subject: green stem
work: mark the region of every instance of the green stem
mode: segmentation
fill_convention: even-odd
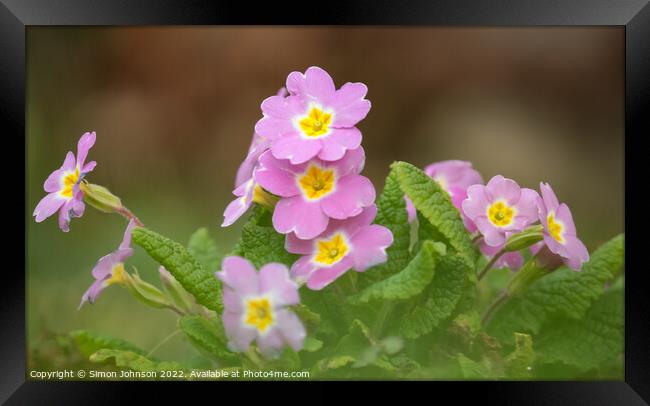
[[[480,281],[493,266],[502,255],[506,253],[506,251],[502,249],[494,255],[486,265],[480,272],[478,275],[478,280]]]
[[[489,321],[494,313],[501,305],[507,301],[509,297],[506,290],[489,306],[482,318],[481,323],[485,326]]]
[[[158,349],[181,331],[180,329],[177,329],[167,336],[149,351],[146,355],[146,357],[149,357]]]
[[[263,361],[261,359],[257,354],[255,351],[255,348],[251,346],[248,351],[244,353],[247,358],[255,365],[259,368],[263,370],[264,365]]]
[[[374,337],[380,337],[386,320],[393,307],[393,303],[388,301],[384,301],[380,310],[377,316],[377,321],[376,319],[375,325],[373,329],[373,333]]]
[[[123,206],[116,212],[130,220],[134,220],[137,226],[144,227],[144,224],[140,221],[138,217],[133,214],[127,207]]]

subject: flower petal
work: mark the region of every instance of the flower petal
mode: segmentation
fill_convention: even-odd
[[[107,285],[105,280],[101,279],[103,280],[98,280],[94,281],[86,292],[82,296],[81,302],[78,307],[78,311],[86,302],[92,304],[93,304]]]
[[[342,158],[346,150],[353,150],[359,148],[362,140],[362,136],[360,131],[355,127],[350,128],[345,128],[333,129],[331,133],[326,137],[322,138],[322,143],[323,147],[318,156],[325,161],[335,161]]]
[[[417,218],[416,209],[411,199],[406,195],[404,195],[405,205],[405,206],[407,213],[408,218],[408,222],[411,223]]]
[[[125,230],[121,244],[119,245],[119,249],[130,249],[131,245],[131,241],[132,233],[133,228],[136,227],[136,223],[134,219],[130,219]]]
[[[258,274],[252,263],[246,259],[238,256],[229,256],[224,259],[222,263],[222,271],[216,273],[216,275],[222,282],[241,296],[252,295],[256,295],[259,293]]]
[[[298,238],[305,239],[310,239],[315,237],[324,231],[327,227],[329,220],[317,202],[306,202],[301,195],[288,198],[285,198],[279,201],[275,208],[272,219],[274,227],[277,232],[284,234],[294,232]]]
[[[366,85],[362,83],[354,83],[348,82],[341,87],[332,98],[328,104],[333,108],[336,114],[333,127],[351,127],[355,125],[366,117],[371,107],[370,101],[365,99],[368,90]]]
[[[288,159],[293,165],[303,163],[318,155],[322,148],[322,143],[321,139],[304,139],[297,134],[290,134],[273,141],[270,148],[274,157],[278,159]]]
[[[223,215],[224,216],[224,220],[221,225],[221,227],[227,227],[231,225],[245,213],[251,205],[253,201],[249,201],[243,197],[239,197],[231,202],[226,208]]]
[[[285,244],[285,248],[288,252],[296,254],[300,254],[305,255],[312,254],[314,247],[314,240],[306,240],[296,237],[294,233],[289,233],[286,237]],[[331,224],[334,221],[330,221]]]
[[[299,351],[303,348],[304,340],[306,336],[306,331],[304,326],[296,314],[285,309],[283,309],[278,311],[277,316],[277,322],[278,328],[285,340],[294,351]]]
[[[265,116],[256,123],[255,128],[254,127],[255,132],[271,141],[276,140],[282,136],[293,135],[298,136],[298,133],[291,121],[287,119]]]
[[[393,242],[393,236],[388,228],[378,225],[370,225],[357,232],[351,239],[351,244],[353,248],[352,253],[352,257],[354,261],[354,270],[362,272],[371,267],[381,263],[386,262],[387,258],[386,250]]]
[[[555,217],[563,223],[564,227],[563,232],[567,235],[571,235],[576,236],[576,229],[574,221],[572,217],[571,211],[567,205],[563,203],[557,209]]]
[[[80,169],[84,167],[85,160],[90,149],[94,144],[96,140],[96,132],[85,132],[81,137],[78,142],[77,151],[77,164]]]
[[[265,265],[261,268],[259,276],[260,294],[271,294],[273,297],[273,305],[276,307],[298,304],[300,301],[298,293],[298,286],[294,281],[290,279],[288,269],[284,265],[276,263],[270,263]]]
[[[277,356],[280,352],[284,345],[284,338],[281,333],[281,332],[277,327],[273,327],[264,334],[258,335],[256,341],[257,346],[260,351],[262,355],[268,358]]]
[[[311,256],[304,256],[300,258],[292,265],[290,273],[292,278],[299,283],[309,280],[311,276],[318,268],[311,260]]]
[[[61,178],[66,171],[62,169],[58,169],[51,173],[48,177],[44,183],[44,190],[49,193],[57,192],[62,189],[62,180]]]
[[[280,169],[275,165],[263,165],[255,171],[254,177],[256,182],[265,189],[274,194],[283,197],[289,197],[299,195],[300,191],[297,184],[296,179],[294,174],[288,171]],[[272,160],[277,161],[271,154],[265,154],[268,160]]]
[[[493,202],[502,199],[506,201],[510,205],[514,205],[520,200],[521,192],[519,185],[511,179],[507,179],[500,175],[495,175],[488,183],[486,187],[486,192],[488,199]]]
[[[306,98],[310,100],[314,100],[322,102],[331,98],[335,93],[335,86],[331,77],[326,71],[321,68],[313,66],[307,69],[304,75],[297,72],[292,72],[287,79],[287,88],[289,92]]]
[[[551,187],[548,183],[540,182],[540,190],[543,201],[547,212],[550,211],[556,211],[559,205],[559,202],[556,195]]]
[[[242,320],[241,314],[233,313],[228,311],[224,311],[222,316],[225,332],[229,340],[228,346],[231,351],[236,352],[243,352],[249,349],[251,343],[256,336],[256,330],[244,326]]]
[[[477,216],[485,216],[487,208],[489,204],[488,197],[485,192],[486,191],[486,187],[482,185],[472,185],[467,190],[467,198],[461,203],[462,210],[468,217],[474,221]]]
[[[36,222],[41,222],[53,214],[63,206],[66,202],[65,198],[60,197],[58,193],[50,193],[43,198],[37,205],[33,213]]]
[[[339,262],[331,267],[325,268],[317,268],[311,275],[307,283],[308,288],[315,290],[320,290],[330,284],[347,271],[353,267],[353,260],[349,257],[345,257]]]
[[[67,154],[63,164],[61,168],[60,169],[64,171],[74,171],[76,167],[76,160],[73,152],[69,151]]]
[[[350,175],[342,178],[337,182],[336,191],[327,196],[321,201],[320,206],[328,217],[342,220],[360,214],[363,208],[373,204],[376,196],[374,187],[371,181],[362,175]]]
[[[503,244],[506,240],[505,236],[505,232],[498,229],[492,225],[486,216],[480,216],[473,219],[473,221],[484,238],[484,240],[488,245],[493,246],[498,246]]]

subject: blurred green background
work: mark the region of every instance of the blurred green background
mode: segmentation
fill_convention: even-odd
[[[28,347],[38,350],[51,334],[78,329],[92,329],[128,340],[148,350],[176,329],[173,313],[146,308],[118,287],[107,289],[95,305],[76,310],[81,296],[92,281],[90,271],[99,257],[118,247],[126,222],[118,216],[103,214],[89,207],[81,220],[73,220],[69,234],[59,232],[55,217],[36,225],[30,214],[44,194],[42,185],[49,173],[60,166],[68,150],[76,151],[76,142],[83,131],[97,131],[97,143],[88,156],[99,163],[89,180],[110,188],[148,227],[184,243],[199,226],[207,226],[225,253],[232,248],[240,225],[221,230],[222,213],[231,196],[236,168],[245,155],[255,122],[261,117],[260,102],[281,88],[289,72],[317,65],[329,71],[338,87],[347,81],[367,83],[373,108],[360,126],[367,155],[365,174],[381,189],[391,161],[404,160],[420,166],[444,159],[471,160],[486,180],[498,173],[516,179],[521,185],[536,188],[541,180],[550,182],[561,200],[570,205],[580,236],[591,250],[623,230],[624,36],[623,28],[395,28],[254,28],[250,27],[88,28],[29,27],[27,31],[27,291]],[[196,354],[179,334],[155,351],[157,357],[183,360]],[[156,265],[139,248],[131,262],[145,279],[159,285]],[[30,356],[32,366],[48,354]]]

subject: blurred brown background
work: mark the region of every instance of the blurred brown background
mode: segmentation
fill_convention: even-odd
[[[255,122],[261,117],[260,102],[281,88],[289,72],[318,64],[329,72],[337,84],[360,81],[368,85],[372,109],[360,126],[367,155],[365,174],[381,189],[390,162],[401,159],[421,166],[443,159],[471,160],[486,180],[498,173],[516,179],[521,185],[537,188],[539,181],[550,181],[560,199],[570,205],[579,233],[591,250],[623,229],[624,30],[616,27],[598,28],[388,28],[262,28],[258,27],[80,28],[33,27],[28,29],[28,129],[27,134],[28,216],[43,195],[42,183],[86,130],[97,130],[98,140],[89,157],[99,162],[89,180],[111,188],[150,227],[183,242],[197,226],[207,226],[226,252],[231,248],[240,226],[220,230],[222,212],[231,196],[236,168],[246,153]],[[73,221],[69,235],[60,233],[53,218],[40,225],[28,221],[28,308],[30,337],[45,327],[54,329],[95,328],[150,346],[159,340],[151,334],[169,332],[173,317],[154,316],[118,288],[109,289],[94,307],[75,311],[82,293],[91,282],[90,271],[97,258],[118,246],[125,222],[89,208],[83,219]],[[140,252],[133,261],[143,275],[153,281],[156,268]],[[180,343],[168,351],[182,351]]]

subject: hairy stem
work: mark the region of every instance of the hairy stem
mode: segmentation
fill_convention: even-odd
[[[146,357],[150,356],[163,345],[168,342],[168,341],[182,331],[180,329],[176,329],[162,340],[147,353]]]
[[[138,217],[133,214],[127,207],[123,206],[116,212],[130,220],[134,220],[137,226],[144,227],[144,224],[140,221]]]
[[[482,318],[481,323],[485,326],[489,321],[494,313],[501,305],[507,301],[509,297],[506,290],[489,306]]]
[[[373,329],[373,333],[374,337],[379,338],[381,335],[385,322],[393,308],[393,304],[388,301],[384,301],[377,316],[374,328]]]
[[[494,265],[500,257],[506,253],[506,251],[502,249],[494,255],[486,265],[480,272],[478,275],[478,280],[480,281]]]

